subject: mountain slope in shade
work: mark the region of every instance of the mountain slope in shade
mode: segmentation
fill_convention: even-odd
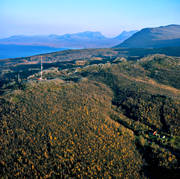
[[[135,33],[136,31],[125,32],[125,31],[121,33],[121,34],[114,38],[108,38],[103,35],[99,32],[93,32],[87,31],[85,32],[76,33],[72,34],[58,35],[40,36],[25,36],[21,35],[8,37],[9,38],[0,39],[0,44],[2,44],[27,45],[47,46],[59,48],[98,48],[111,47],[121,43]]]
[[[132,36],[126,40],[121,44],[115,47],[119,47],[138,48],[150,48],[167,47],[180,46],[180,25],[169,25],[167,26],[163,26],[155,28],[146,28],[136,33]]]

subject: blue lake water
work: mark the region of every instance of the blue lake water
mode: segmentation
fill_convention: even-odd
[[[46,53],[49,53],[59,51],[65,50],[68,48],[56,48],[44,46],[32,46],[16,45],[0,45],[0,59],[12,58],[23,57],[35,55]]]

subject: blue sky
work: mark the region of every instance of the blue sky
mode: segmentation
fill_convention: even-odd
[[[146,27],[153,27],[171,24],[180,24],[180,0],[0,0],[0,38],[15,35],[39,35],[58,34],[73,33],[85,31],[99,31],[106,36],[114,36],[120,34],[124,30],[139,30]]]

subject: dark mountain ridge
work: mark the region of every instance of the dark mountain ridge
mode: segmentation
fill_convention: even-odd
[[[162,26],[154,28],[145,28],[136,33],[132,36],[126,40],[122,43],[115,47],[139,48],[155,48],[180,46],[180,25],[169,25],[167,26]]]

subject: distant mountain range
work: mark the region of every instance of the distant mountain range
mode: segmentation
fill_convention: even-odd
[[[180,46],[180,25],[169,25],[167,26],[162,26],[155,28],[145,28],[136,33],[122,43],[121,43],[115,47],[119,48],[117,47],[136,48],[154,48],[169,47],[173,47]]]
[[[111,47],[121,43],[138,31],[130,31],[128,32],[124,31],[119,35],[116,37],[112,38],[108,38],[103,35],[99,32],[93,32],[88,31],[84,32],[71,34],[59,35],[39,36],[26,36],[22,35],[7,37],[9,38],[0,39],[0,44],[21,45],[45,46],[59,48],[98,48]]]
[[[38,36],[28,36],[22,35],[7,37],[9,38],[0,39],[0,59],[6,58],[10,58],[30,56],[34,55],[59,51],[66,49],[71,49],[94,48],[106,48],[110,47],[121,48],[152,48],[175,47],[180,47],[180,25],[169,25],[167,26],[162,26],[154,28],[145,28],[139,31],[133,30],[135,31],[124,31],[119,35],[112,38],[108,38],[103,35],[99,32],[93,32],[89,31],[71,34],[58,35]]]

